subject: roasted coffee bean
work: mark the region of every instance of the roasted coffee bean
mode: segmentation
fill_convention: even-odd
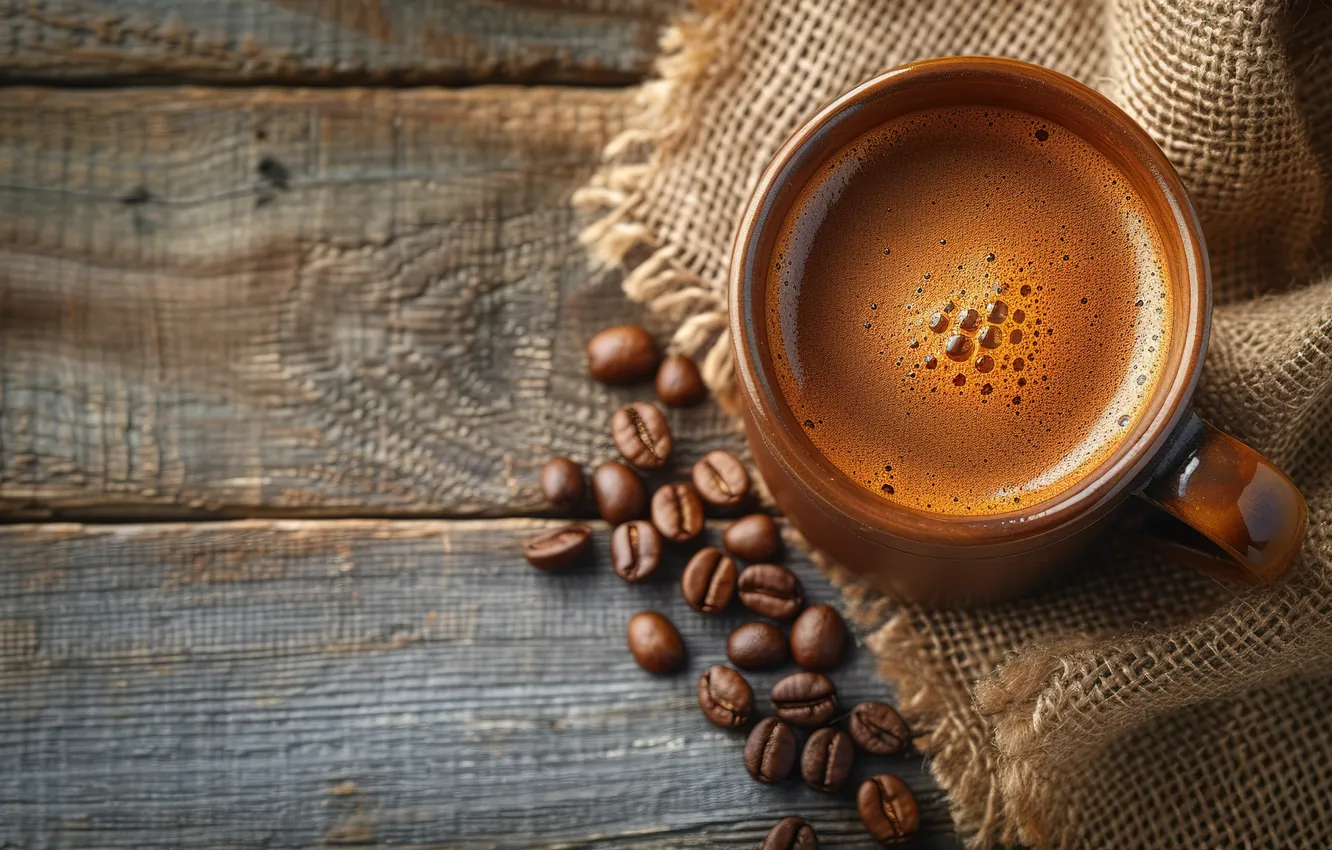
[[[614,571],[624,580],[633,583],[644,580],[656,570],[660,562],[662,544],[661,537],[652,524],[644,520],[634,520],[615,527],[611,539],[611,558]]]
[[[752,670],[769,669],[780,665],[785,662],[788,656],[787,642],[781,631],[771,624],[756,621],[744,624],[732,631],[727,640],[727,657],[741,669]]]
[[[699,403],[706,395],[706,387],[694,362],[683,355],[674,354],[666,357],[662,362],[658,370],[655,383],[657,393],[662,402],[671,407],[684,407]]]
[[[868,779],[860,786],[857,796],[858,809],[862,822],[872,837],[884,844],[900,844],[910,839],[919,828],[919,816],[917,803],[911,790],[899,777],[889,774],[881,774]]]
[[[863,702],[855,706],[850,715],[848,725],[851,736],[861,749],[874,755],[889,756],[900,753],[912,740],[908,726],[894,707],[884,702]]]
[[[769,832],[762,846],[762,850],[818,850],[818,841],[815,831],[803,818],[791,816],[779,821]]]
[[[545,571],[553,571],[563,569],[580,559],[588,550],[592,534],[591,527],[581,523],[574,523],[525,539],[522,544],[524,556],[532,566]]]
[[[823,604],[807,607],[795,620],[790,631],[791,654],[796,663],[809,670],[826,671],[836,666],[842,654],[846,635],[846,628],[842,617],[833,607]]]
[[[743,464],[730,453],[714,449],[697,462],[692,469],[693,482],[701,497],[706,503],[716,508],[730,508],[739,504],[747,497],[750,487],[749,477]]]
[[[850,737],[844,732],[826,726],[813,732],[805,743],[801,759],[801,774],[807,784],[813,789],[824,792],[834,792],[840,789],[848,777],[854,760],[854,747]]]
[[[745,606],[758,614],[775,619],[789,619],[797,614],[803,606],[803,588],[798,578],[791,572],[783,567],[773,564],[754,564],[742,571],[737,581],[740,598]]]
[[[753,696],[751,687],[745,678],[735,670],[721,665],[714,665],[700,677],[698,684],[698,701],[703,713],[716,725],[728,728],[739,728],[747,723],[753,707]]]
[[[659,356],[655,342],[644,329],[634,326],[619,326],[602,330],[588,342],[587,349],[589,373],[597,380],[607,383],[626,383],[644,379],[650,376],[657,365]]]
[[[627,638],[629,648],[639,666],[648,672],[660,675],[676,671],[684,664],[685,652],[683,641],[678,631],[668,618],[658,612],[646,611],[635,615],[629,620]]]
[[[726,608],[733,596],[737,579],[737,570],[733,560],[719,549],[711,546],[701,549],[691,557],[683,573],[681,583],[683,596],[691,608],[702,613],[716,613]]]
[[[676,482],[661,486],[652,497],[650,511],[652,521],[662,536],[673,542],[685,542],[694,538],[702,531],[704,524],[703,506],[693,486],[687,483]]]
[[[780,533],[774,520],[766,514],[756,513],[744,517],[732,523],[723,536],[724,547],[734,555],[749,561],[767,561],[776,555],[780,544]]]
[[[770,695],[774,712],[778,718],[798,726],[818,727],[826,724],[836,712],[836,688],[832,681],[824,674],[806,671],[792,674],[778,681],[772,688]]]
[[[635,402],[617,410],[612,419],[611,430],[613,442],[623,457],[633,465],[641,469],[655,469],[664,465],[672,449],[672,437],[666,417],[655,405],[645,402]]]
[[[754,779],[764,783],[776,783],[788,777],[795,763],[798,747],[797,740],[791,728],[779,719],[769,717],[759,721],[750,734],[745,745],[744,758],[746,768]]]
[[[593,496],[600,516],[611,525],[616,525],[639,518],[644,514],[647,502],[646,490],[640,477],[625,464],[615,461],[601,463],[594,471],[592,477]]]
[[[584,496],[584,480],[581,468],[573,461],[566,457],[554,457],[543,466],[540,477],[542,489],[545,496],[556,507],[567,509],[577,506]]]

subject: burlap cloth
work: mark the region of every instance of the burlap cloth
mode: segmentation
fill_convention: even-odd
[[[882,600],[830,565],[914,728],[961,831],[977,844],[1020,842],[1064,847],[1332,847],[1332,422],[1332,226],[1332,6],[1260,0],[984,1],[749,0],[706,4],[665,34],[658,79],[643,86],[641,120],[607,150],[607,165],[575,201],[600,210],[584,236],[598,259],[626,265],[625,293],[680,321],[673,347],[699,358],[711,386],[725,395],[733,379],[725,320],[725,272],[737,220],[762,170],[787,136],[827,101],[869,76],[913,58],[986,53],[1017,57],[1063,71],[1105,92],[1149,131],[1177,166],[1197,206],[1210,247],[1217,303],[1212,341],[1197,405],[1205,417],[1267,454],[1290,473],[1310,502],[1310,530],[1302,558],[1283,583],[1260,588],[1228,586],[1110,540],[1042,596],[984,610],[937,612]]]

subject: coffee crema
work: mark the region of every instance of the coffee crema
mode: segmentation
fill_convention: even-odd
[[[1019,111],[982,107],[961,107],[909,113],[860,136],[824,163],[799,195],[782,225],[766,284],[766,322],[777,380],[786,403],[822,455],[867,490],[908,508],[953,515],[986,515],[1024,509],[1063,493],[1114,452],[1149,405],[1171,348],[1172,288],[1156,223],[1122,171],[1088,142],[1056,123]]]

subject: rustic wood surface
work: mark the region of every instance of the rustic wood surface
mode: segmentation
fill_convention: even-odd
[[[0,73],[10,80],[41,79],[107,84],[108,79],[131,81],[277,82],[307,84],[526,82],[628,83],[641,78],[651,66],[661,25],[685,4],[678,0],[275,0],[0,0]]]
[[[604,427],[611,410],[644,391],[601,388],[585,376],[583,344],[607,323],[648,319],[620,295],[617,273],[590,273],[568,196],[590,175],[605,141],[622,125],[630,98],[624,91],[482,87],[464,90],[132,89],[118,92],[0,89],[0,398],[0,508],[77,516],[215,512],[233,515],[526,514],[547,510],[536,486],[536,469],[552,451],[587,461],[614,456]],[[672,414],[680,458],[687,463],[713,447],[743,447],[730,421],[713,406]]]
[[[677,588],[684,555],[677,551],[648,583],[631,587],[613,574],[607,562],[608,531],[598,528],[593,559],[563,575],[541,574],[522,563],[516,542],[552,521],[251,521],[193,524],[104,525],[44,524],[0,528],[0,741],[0,847],[303,847],[348,844],[449,847],[719,847],[752,850],[778,817],[798,812],[816,824],[825,847],[871,847],[854,811],[854,787],[824,796],[794,780],[772,788],[750,780],[742,765],[743,736],[712,727],[696,706],[696,677],[710,664],[724,661],[724,635],[748,617],[738,607],[715,617],[689,612]],[[661,610],[679,624],[691,654],[687,672],[652,678],[635,666],[623,643],[627,618],[642,609]],[[855,773],[897,772],[919,790],[927,827],[915,847],[953,847],[939,793],[931,789],[918,759],[865,758]],[[856,646],[835,676],[844,704],[887,695],[867,650]],[[814,600],[831,602],[836,594],[804,556],[788,558]],[[751,676],[760,697],[783,671]]]

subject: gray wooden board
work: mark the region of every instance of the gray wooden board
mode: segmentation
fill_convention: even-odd
[[[869,847],[854,808],[854,785],[833,796],[818,794],[796,780],[771,788],[751,781],[741,763],[743,736],[712,727],[696,708],[696,678],[709,664],[724,661],[724,636],[747,618],[742,608],[711,618],[689,612],[677,590],[683,554],[676,551],[651,581],[634,587],[615,577],[606,563],[607,531],[599,527],[593,560],[562,575],[540,574],[521,561],[517,541],[551,520],[255,520],[221,523],[133,525],[42,524],[0,527],[0,796],[0,847],[302,847],[345,844],[450,847],[755,847],[775,819],[796,812],[815,822],[826,847]],[[664,611],[680,626],[691,653],[687,672],[657,679],[638,670],[623,644],[626,620],[643,608]],[[860,758],[855,775],[896,771],[918,791],[927,826],[915,847],[956,847],[939,794],[917,760]],[[834,676],[845,704],[890,695],[874,675],[871,653],[857,646]],[[804,556],[788,557],[814,601],[834,601],[837,594]],[[781,671],[751,676],[760,700]]]
[[[464,83],[486,81],[624,83],[638,80],[647,72],[656,53],[658,33],[665,21],[684,4],[676,0],[305,0],[0,0],[0,74],[11,80],[38,79],[73,82],[157,80],[222,82],[349,83]]]
[[[606,325],[641,320],[665,339],[664,327],[621,296],[618,272],[590,272],[569,197],[593,172],[605,142],[623,126],[631,93],[567,88],[480,87],[466,90],[152,89],[72,91],[0,89],[0,509],[11,516],[330,515],[511,515],[544,512],[536,471],[552,452],[586,462],[614,456],[605,427],[611,410],[653,390],[604,388],[585,377],[585,339]],[[712,404],[672,414],[679,463],[688,464],[711,448],[744,448],[732,422]]]

